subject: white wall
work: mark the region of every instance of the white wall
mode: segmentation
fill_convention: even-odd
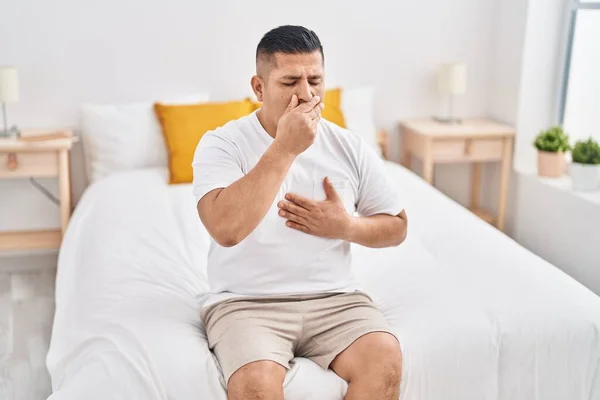
[[[495,15],[496,15],[493,34],[494,39],[490,63],[490,78],[488,82],[489,93],[487,107],[489,116],[516,126],[518,106],[519,92],[521,80],[521,70],[523,59],[523,48],[527,19],[527,10],[528,0],[503,0],[496,2]]]
[[[78,105],[83,102],[118,102],[153,99],[208,90],[214,99],[238,98],[250,93],[249,81],[254,69],[254,52],[261,35],[271,28],[286,23],[304,25],[316,31],[325,46],[328,86],[374,84],[378,92],[376,118],[382,127],[395,128],[397,120],[405,117],[428,116],[439,111],[433,74],[438,63],[450,60],[465,60],[469,69],[468,95],[456,102],[457,113],[464,116],[483,114],[486,110],[489,55],[493,42],[494,0],[434,0],[426,2],[373,0],[367,3],[339,0],[293,6],[280,1],[218,1],[174,0],[170,2],[123,0],[88,1],[64,0],[52,2],[21,0],[3,4],[0,32],[0,64],[16,64],[20,73],[22,101],[9,109],[10,115],[23,127],[78,126]],[[0,183],[0,230],[58,225],[58,210],[25,182]],[[458,196],[467,197],[466,181],[455,184],[447,172],[438,171],[438,180]],[[83,185],[81,155],[74,154],[77,189]],[[54,181],[48,179],[46,184],[56,191]],[[399,154],[394,147],[392,156]]]
[[[500,0],[495,3],[494,15],[493,38],[490,57],[490,78],[487,83],[488,93],[488,99],[486,113],[490,117],[516,127],[518,116],[519,93],[521,81],[521,70],[523,59],[523,42],[526,31],[528,0]],[[500,167],[496,164],[487,164],[483,170],[483,178],[482,203],[492,210],[497,209],[499,188]],[[515,229],[515,205],[518,175],[512,173],[509,181],[510,185],[509,198],[507,204],[505,231],[512,236]]]

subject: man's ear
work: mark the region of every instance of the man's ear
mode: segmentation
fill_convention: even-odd
[[[251,85],[254,92],[256,96],[258,101],[261,102],[263,101],[263,97],[264,81],[258,75],[254,75],[251,80]]]

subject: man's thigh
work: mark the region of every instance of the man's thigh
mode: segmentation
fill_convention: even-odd
[[[362,337],[371,333],[379,333],[390,337],[398,345],[397,340],[380,310],[376,307],[368,296],[360,292],[353,292],[331,296],[313,301],[305,306],[305,322],[304,331],[299,346],[297,355],[309,358],[326,370],[330,368],[333,360],[344,351],[349,348]]]
[[[293,308],[293,303],[265,301],[258,299],[253,300],[230,300],[216,305],[210,306],[202,312],[202,318],[206,331],[209,347],[215,353],[220,365],[226,385],[234,373],[243,366],[256,361],[265,360],[274,361],[289,370],[289,362],[293,357],[293,346],[300,334],[302,318],[301,314]]]

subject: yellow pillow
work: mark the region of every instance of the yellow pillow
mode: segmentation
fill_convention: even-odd
[[[341,102],[342,88],[334,88],[326,91],[325,96],[325,102],[324,100],[325,107],[322,113],[322,117],[329,121],[334,123],[343,128],[346,128],[344,116],[341,107]]]
[[[325,107],[322,113],[322,117],[338,125],[343,128],[346,128],[344,116],[341,107],[341,100],[342,88],[334,88],[326,91],[325,96]],[[261,103],[252,101],[253,111],[257,110],[261,107]]]
[[[165,105],[158,103],[154,104],[154,111],[161,125],[168,151],[169,159],[170,184],[189,183],[193,180],[192,162],[195,150],[199,141],[206,132],[222,126],[232,120],[238,119],[253,112],[254,107],[249,100],[221,103],[207,103],[188,105]]]

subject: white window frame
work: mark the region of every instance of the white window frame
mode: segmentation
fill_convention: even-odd
[[[564,57],[563,71],[561,81],[561,87],[559,103],[559,117],[558,121],[560,125],[564,125],[564,121],[569,83],[570,68],[573,46],[574,35],[577,21],[577,12],[580,10],[589,10],[596,9],[600,10],[600,1],[588,2],[583,2],[579,0],[568,0],[567,11],[567,24],[568,28],[567,33],[566,45]]]

